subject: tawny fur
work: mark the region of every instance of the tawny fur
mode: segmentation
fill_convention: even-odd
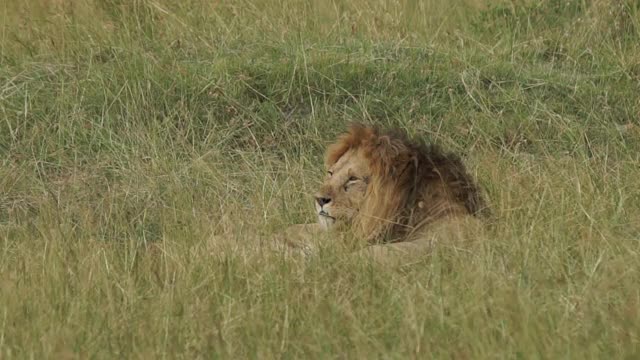
[[[368,163],[372,178],[358,215],[352,221],[352,225],[357,234],[373,242],[401,241],[420,227],[424,227],[444,217],[460,215],[478,215],[485,207],[480,192],[459,158],[453,154],[444,153],[436,146],[409,140],[404,133],[397,131],[383,132],[377,128],[353,123],[347,133],[343,134],[327,151],[325,165],[328,169],[334,164],[349,150],[359,150]]]
[[[459,157],[443,151],[436,146],[410,140],[402,131],[383,131],[376,127],[353,123],[346,133],[340,136],[327,150],[325,164],[329,174],[316,195],[316,208],[319,213],[319,221],[325,220],[331,224],[331,228],[342,232],[350,230],[354,235],[372,245],[366,250],[376,254],[387,253],[390,248],[413,252],[412,248],[418,244],[425,245],[440,241],[442,237],[458,238],[470,235],[468,223],[478,224],[475,219],[486,207],[477,186],[466,170]],[[319,205],[318,199],[330,200],[326,205]],[[308,233],[312,227],[306,226],[302,231]],[[331,220],[320,215],[324,210]]]

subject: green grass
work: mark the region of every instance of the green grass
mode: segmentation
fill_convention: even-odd
[[[640,6],[634,1],[613,0],[492,2],[477,0],[383,1],[353,0],[313,1],[5,0],[0,5],[0,358],[531,358],[637,358],[640,354]],[[269,250],[264,242],[289,224],[315,221],[309,195],[320,182],[323,148],[352,120],[398,127],[461,154],[487,193],[495,219],[488,224],[488,238],[461,249],[443,245],[420,263],[394,270],[352,261],[331,245],[307,261],[286,258]]]

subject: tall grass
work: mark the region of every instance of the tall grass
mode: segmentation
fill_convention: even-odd
[[[640,8],[636,2],[619,0],[490,2],[477,0],[383,1],[314,1],[6,0],[0,4],[0,358],[218,358],[635,358],[640,353],[640,101]],[[418,264],[395,269],[350,261],[340,250],[327,246],[319,255],[303,261],[267,250],[269,239],[290,224],[315,221],[309,195],[320,182],[323,148],[352,120],[398,127],[461,154],[486,191],[495,217],[488,226],[488,238],[462,249],[444,244]]]

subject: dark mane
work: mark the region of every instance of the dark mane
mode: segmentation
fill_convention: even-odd
[[[452,152],[445,152],[438,146],[434,144],[428,144],[422,140],[410,140],[405,133],[392,130],[389,135],[394,136],[403,141],[412,153],[416,154],[418,164],[416,177],[425,181],[440,180],[447,184],[454,198],[461,203],[463,203],[469,213],[476,216],[483,212],[486,208],[484,200],[478,186],[472,177],[468,172],[460,157]]]

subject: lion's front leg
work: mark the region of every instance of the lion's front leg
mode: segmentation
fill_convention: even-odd
[[[425,241],[413,241],[409,242],[403,242],[387,244],[371,245],[354,253],[358,257],[372,260],[378,263],[387,264],[392,264],[409,263],[423,256],[427,255],[432,248],[431,242]]]
[[[317,251],[317,240],[323,236],[326,231],[321,225],[317,223],[311,224],[299,224],[290,226],[280,235],[278,240],[288,248],[301,252],[306,255],[309,255]]]
[[[469,216],[465,217],[447,219],[431,226],[428,230],[416,233],[414,237],[407,241],[387,244],[371,245],[355,253],[359,256],[365,257],[380,263],[391,264],[407,264],[416,261],[432,252],[435,246],[444,246],[465,247],[471,242],[480,240],[484,238],[484,230],[481,222],[475,218]]]

